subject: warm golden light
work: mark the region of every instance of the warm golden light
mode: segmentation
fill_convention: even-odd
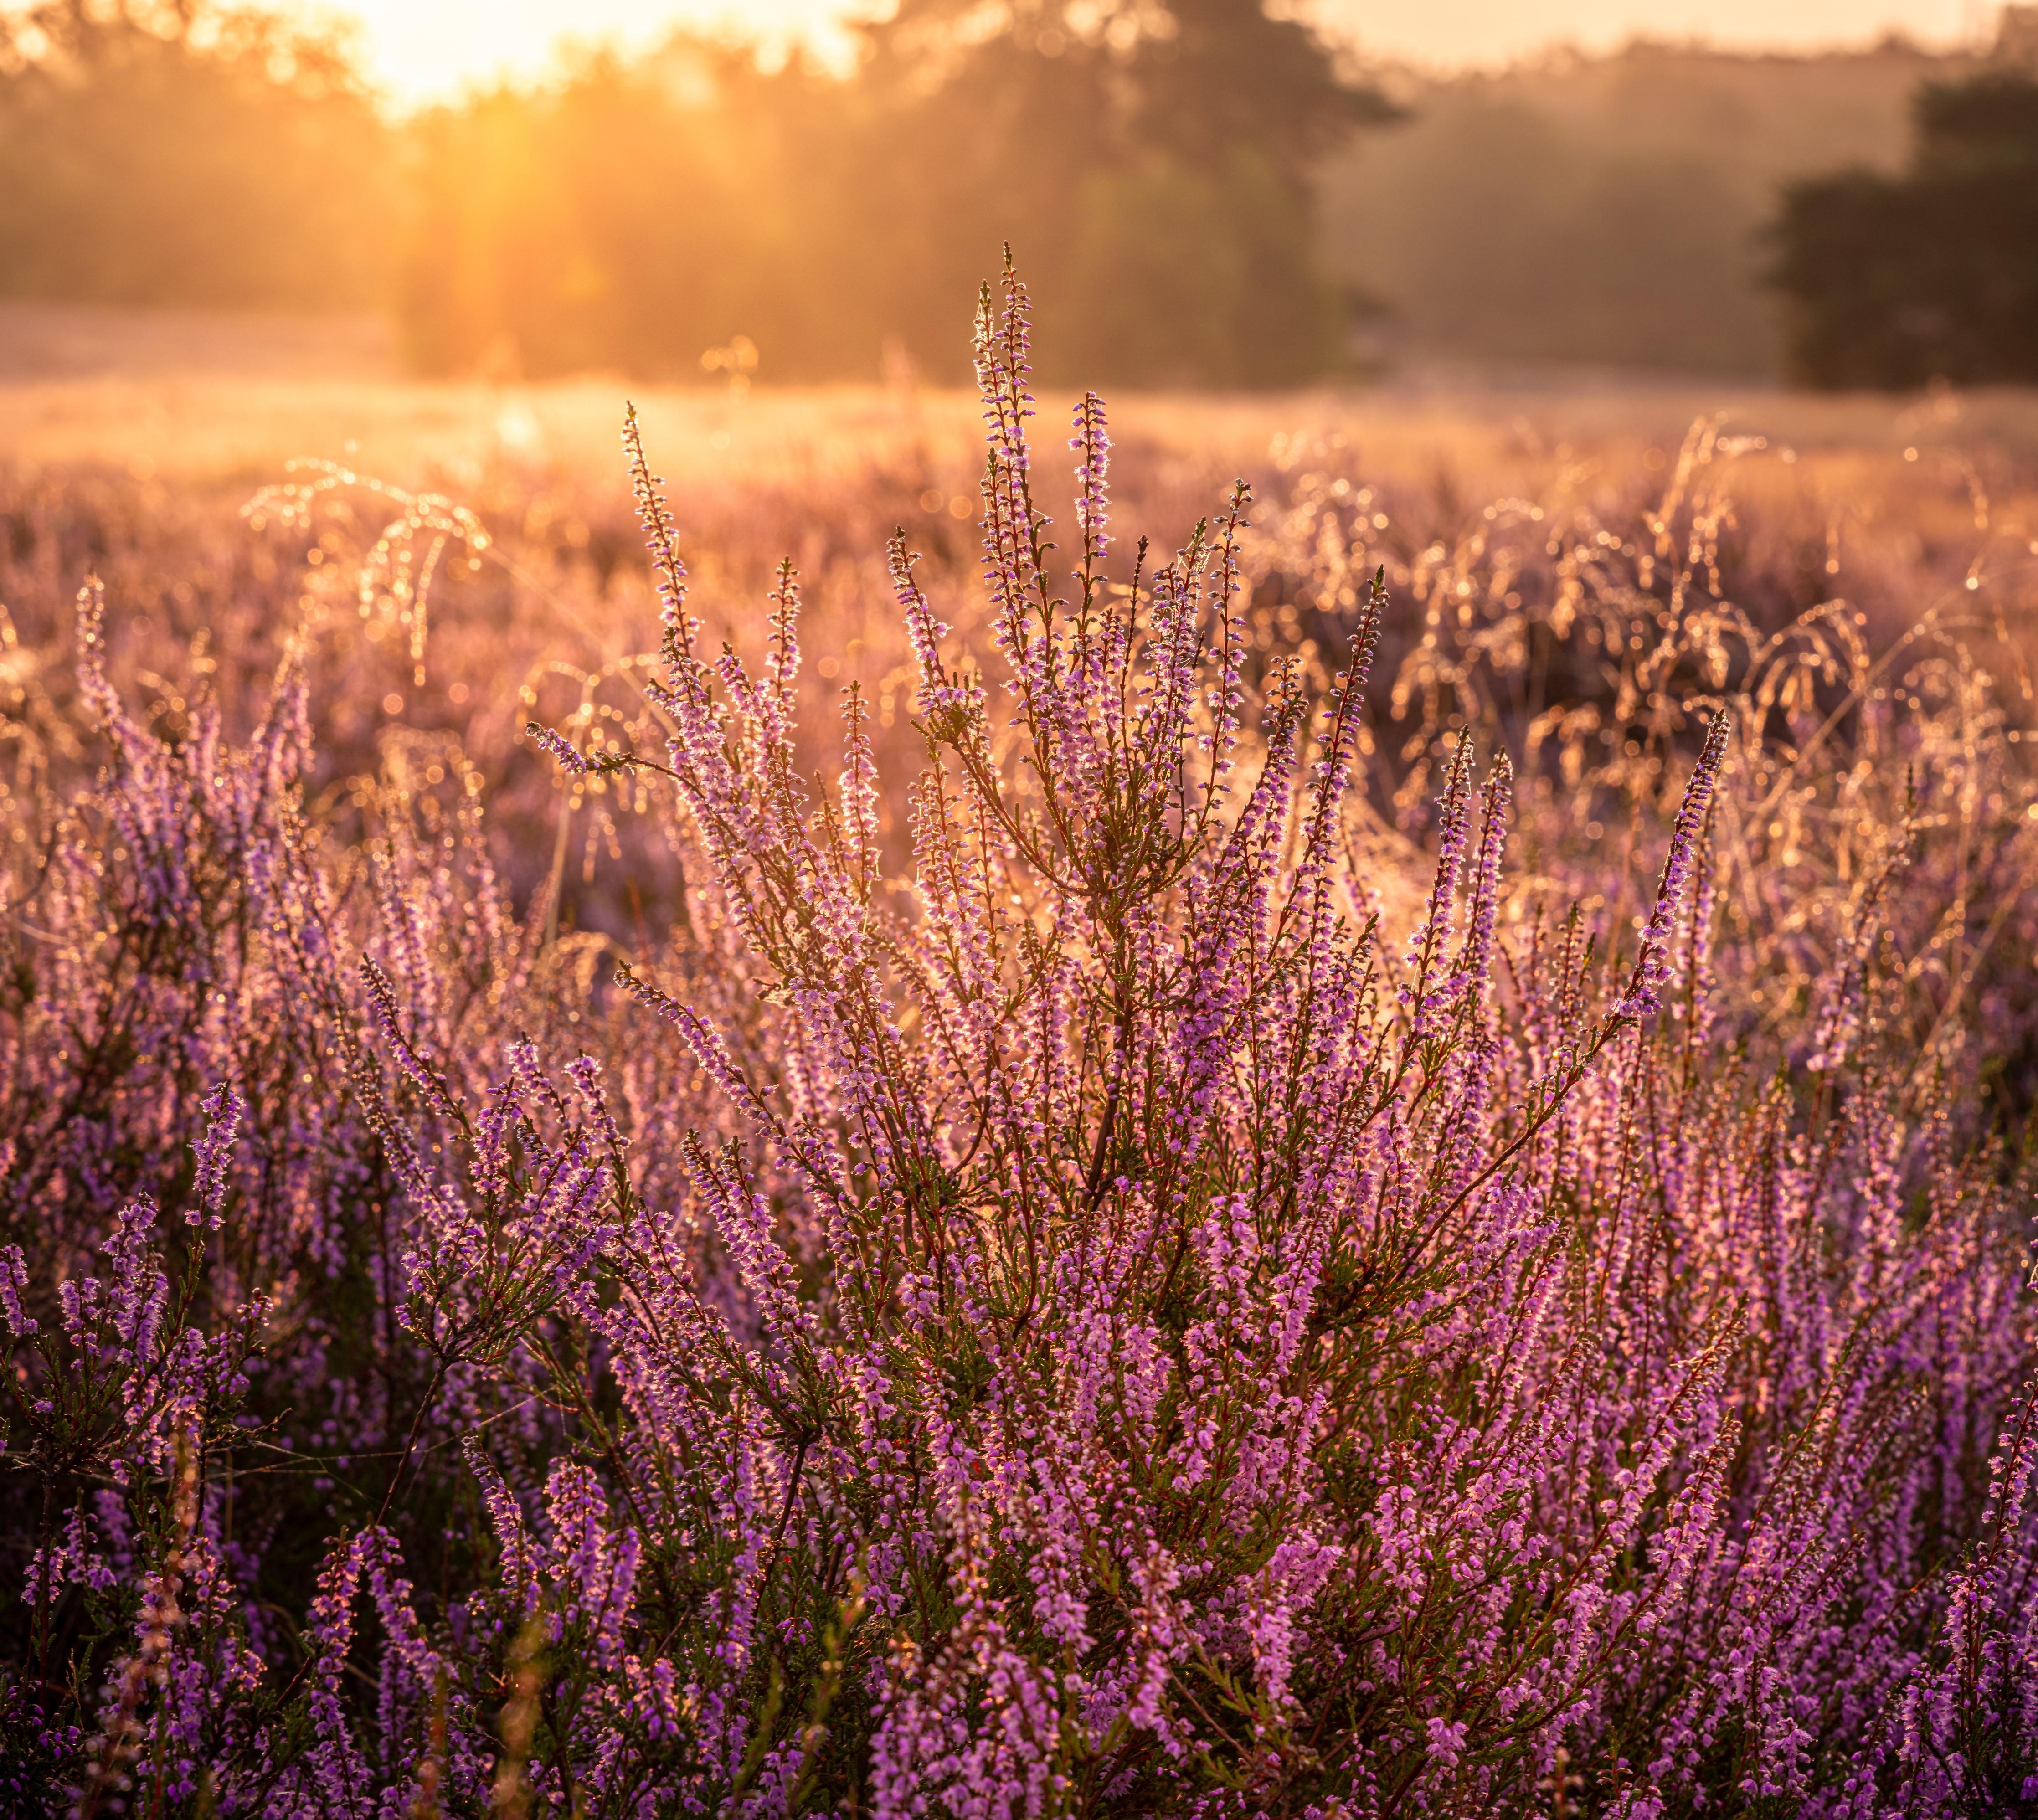
[[[642,49],[676,26],[731,32],[782,41],[794,38],[814,44],[824,55],[839,55],[847,42],[839,21],[857,10],[838,0],[347,0],[347,3],[308,7],[307,11],[359,23],[366,63],[379,86],[400,104],[439,99],[506,75],[527,78],[543,71],[563,39]],[[881,1],[862,11],[886,10]]]
[[[1677,40],[1705,40],[1729,47],[1799,50],[1866,44],[1892,30],[1935,44],[1987,36],[1997,8],[1972,0],[1320,0],[1314,13],[1325,23],[1352,32],[1366,46],[1384,54],[1451,66],[1500,62],[1559,41],[1600,51],[1638,36]]]
[[[1975,36],[1987,29],[1995,9],[1971,0],[1309,0],[1298,9],[1377,54],[1446,66],[1495,62],[1561,41],[1603,49],[1636,34],[1673,39],[1702,38],[1735,46],[1798,49],[1867,41],[1893,29],[1937,44]],[[728,28],[782,42],[797,37],[837,58],[849,42],[840,23],[845,17],[889,11],[887,0],[351,0],[315,9],[360,23],[366,60],[379,85],[399,103],[438,98],[505,74],[528,77],[543,70],[560,39],[644,46],[676,25]]]

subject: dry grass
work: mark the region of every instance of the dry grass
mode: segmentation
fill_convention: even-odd
[[[760,391],[741,400],[709,389],[635,388],[621,378],[600,376],[537,385],[409,382],[398,376],[386,335],[374,324],[0,305],[0,454],[29,465],[106,464],[189,481],[262,478],[295,455],[338,457],[407,482],[479,475],[502,462],[612,475],[620,399],[633,391],[674,480],[836,471],[922,446],[973,460],[976,405],[968,393],[858,388]],[[1157,396],[1117,400],[1114,418],[1131,435],[1218,464],[1255,464],[1278,434],[1343,435],[1396,474],[1443,464],[1463,474],[1582,464],[1621,467],[1651,446],[1669,451],[1695,417],[1718,414],[1733,430],[1789,448],[1839,489],[1903,491],[1915,477],[1896,467],[1907,446],[1941,450],[1997,469],[2038,464],[2038,395],[2011,392],[1917,399],[1809,397],[1729,382],[1645,380],[1594,373],[1513,373],[1422,367],[1372,386],[1266,396]]]
[[[638,708],[624,658],[656,643],[655,618],[616,442],[626,382],[599,376],[540,386],[408,383],[356,365],[360,336],[242,324],[246,354],[233,365],[230,321],[69,320],[78,371],[0,382],[0,605],[54,680],[68,670],[70,600],[89,569],[107,580],[118,664],[177,709],[180,676],[200,656],[223,700],[246,699],[297,623],[316,640],[321,740],[332,785],[372,771],[391,737],[455,735],[509,790],[522,856],[551,853],[553,784],[519,739],[526,717],[619,730]],[[1714,414],[1731,434],[1703,482],[1721,500],[1729,597],[1769,627],[1837,596],[1862,609],[1871,646],[1885,650],[1923,615],[1953,608],[2038,658],[2038,396],[1814,399],[1767,390],[1429,373],[1367,388],[1264,397],[1136,397],[1112,402],[1119,523],[1170,547],[1241,472],[1253,480],[1270,539],[1254,592],[1263,646],[1341,641],[1336,606],[1322,607],[1286,510],[1314,485],[1369,490],[1385,529],[1367,532],[1365,561],[1387,564],[1401,631],[1418,640],[1444,572],[1483,587],[1494,508],[1528,501],[1570,540],[1628,538],[1659,514],[1693,419]],[[814,687],[860,679],[874,697],[894,775],[911,774],[910,671],[881,559],[885,535],[903,521],[944,616],[973,638],[977,403],[964,393],[869,388],[636,392],[653,460],[668,479],[710,636],[747,646],[760,632],[772,566],[789,554],[803,575]],[[309,528],[244,521],[242,505],[299,456],[323,457],[400,487],[436,489],[478,510],[491,539],[489,561],[472,569],[449,554],[430,603],[429,650],[399,600],[358,611],[355,575],[390,513],[388,501],[358,490],[336,494]],[[1037,438],[1046,509],[1069,522],[1061,439],[1068,400],[1044,399]],[[1525,588],[1559,585],[1532,537]]]

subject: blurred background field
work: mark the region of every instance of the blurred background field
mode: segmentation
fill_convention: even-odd
[[[973,393],[918,380],[749,388],[638,380],[612,371],[542,381],[417,378],[405,371],[388,324],[372,315],[320,316],[0,301],[0,452],[29,466],[78,463],[181,479],[259,481],[296,456],[328,456],[417,485],[474,477],[498,464],[583,471],[590,482],[612,477],[623,400],[635,399],[676,471],[705,479],[797,463],[863,464],[912,444],[973,462],[979,407]],[[1362,381],[1256,392],[1128,392],[1115,413],[1140,436],[1235,466],[1261,461],[1277,435],[1345,435],[1392,465],[1625,462],[1678,440],[1696,418],[1711,417],[1826,471],[1833,464],[1885,467],[1919,446],[1990,469],[2010,485],[2038,452],[2038,395],[2021,387],[1942,388],[1918,395],[1818,395],[1751,379],[1563,363],[1483,361],[1431,354]]]
[[[2038,9],[1909,0],[1871,9],[1589,6],[1555,0],[1419,32],[1420,9],[1327,0],[1298,8],[1248,0],[1021,0],[723,9],[697,0],[504,9],[487,29],[453,6],[242,6],[224,0],[10,0],[0,26],[0,377],[180,370],[517,380],[604,373],[689,385],[959,384],[968,379],[968,296],[1009,241],[1032,277],[1045,378],[1146,390],[1272,389],[1376,379],[1566,391],[1592,373],[1900,389],[2038,378],[2038,286],[2029,252],[2038,143]],[[1563,23],[1589,13],[1624,31],[1563,42]],[[549,62],[510,62],[555,33]],[[1697,36],[1648,36],[1673,16]]]

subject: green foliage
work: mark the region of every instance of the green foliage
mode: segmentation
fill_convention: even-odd
[[[1794,187],[1787,194],[1775,232],[1779,252],[1774,279],[1790,304],[1792,365],[1798,377],[1815,387],[1907,388],[1938,378],[1962,384],[2038,380],[2038,81],[1995,72],[1962,84],[1928,85],[1916,100],[1917,153],[1911,172],[1895,180],[1857,169]]]
[[[398,310],[411,363],[425,372],[493,369],[545,373],[603,368],[664,376],[698,375],[702,350],[744,333],[771,350],[775,377],[815,377],[842,368],[840,299],[821,276],[837,250],[826,141],[837,125],[839,96],[800,64],[766,75],[745,56],[684,38],[636,66],[600,54],[575,64],[556,87],[529,94],[503,89],[429,114],[415,126],[414,214],[402,261]]]
[[[1098,171],[1084,182],[1063,301],[1067,341],[1085,350],[1091,369],[1114,370],[1124,383],[1146,386],[1277,386],[1303,381],[1339,363],[1341,305],[1334,286],[1316,262],[1309,211],[1263,156],[1242,145],[1216,168],[1203,169],[1160,156],[1133,169]],[[1184,282],[1181,248],[1198,248],[1192,283]]]
[[[110,13],[44,0],[0,15],[0,293],[101,302],[348,308],[380,301],[393,172],[388,136],[336,41],[265,13],[188,3],[153,7],[127,0]]]
[[[542,375],[593,369],[698,379],[710,349],[756,347],[767,380],[872,376],[900,357],[946,380],[966,373],[969,351],[945,300],[967,289],[1002,240],[1025,248],[1070,376],[1183,385],[1290,384],[1339,365],[1343,307],[1317,260],[1313,172],[1349,129],[1391,111],[1342,79],[1322,42],[1256,0],[1168,0],[1167,5],[1017,0],[994,13],[945,0],[912,0],[865,36],[850,74],[827,74],[799,58],[767,70],[751,47],[680,33],[649,55],[581,55],[536,88],[499,87],[396,124],[379,116],[339,44],[256,9],[123,0],[110,11],[47,0],[0,22],[0,293],[98,302],[395,310],[410,361],[420,372]]]
[[[824,78],[798,60],[767,72],[748,53],[682,36],[635,65],[597,55],[538,93],[502,91],[434,114],[419,131],[420,210],[407,259],[401,308],[413,360],[427,371],[495,366],[540,373],[602,365],[672,375],[699,372],[702,353],[742,334],[760,346],[768,377],[802,379],[875,372],[888,343],[946,380],[965,372],[968,349],[941,301],[967,287],[1002,240],[1023,247],[1068,377],[1078,373],[1138,384],[1288,384],[1335,367],[1342,354],[1343,306],[1317,259],[1311,177],[1321,157],[1353,127],[1388,115],[1379,97],[1343,83],[1325,47],[1300,25],[1268,17],[1259,0],[1173,0],[1167,7],[1019,0],[994,17],[945,0],[910,0],[890,21],[866,27],[862,58],[849,80]]]
[[[1605,56],[1557,53],[1503,70],[1426,82],[1409,93],[1411,121],[1396,131],[1364,136],[1329,161],[1321,180],[1326,256],[1339,274],[1379,298],[1408,345],[1426,353],[1492,361],[1582,363],[1733,374],[1774,374],[1783,362],[1775,300],[1763,291],[1761,233],[1781,184],[1849,161],[1892,167],[1900,161],[1907,98],[1920,81],[1959,66],[1900,43],[1816,56],[1759,55],[1640,42]]]

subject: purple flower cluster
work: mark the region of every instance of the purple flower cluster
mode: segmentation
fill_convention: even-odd
[[[1460,727],[1423,851],[1369,792],[1373,673],[1399,608],[1377,569],[1354,592],[1335,674],[1252,659],[1256,554],[1244,484],[1169,558],[1112,563],[1104,407],[1086,395],[1073,422],[1078,562],[1056,571],[1028,439],[1026,294],[1011,274],[979,314],[985,577],[1004,691],[968,670],[896,536],[887,558],[917,673],[921,775],[888,798],[862,688],[847,687],[833,778],[800,762],[801,588],[781,567],[761,666],[703,656],[672,515],[631,419],[627,441],[661,607],[658,762],[532,732],[576,781],[643,773],[688,880],[679,915],[627,948],[518,906],[496,868],[483,791],[452,765],[388,778],[362,842],[313,801],[305,663],[286,664],[244,744],[206,704],[176,740],[138,725],[106,675],[99,595],[80,604],[81,695],[106,766],[61,802],[4,997],[0,1317],[9,1340],[0,1792],[54,1812],[362,1816],[1398,1816],[1498,1814],[1952,1816],[2038,1808],[2038,1443],[2024,1167],[1974,1111],[2001,1031],[1968,1016],[1970,968],[1916,1041],[1917,995],[1949,942],[1933,827],[1915,804],[1849,849],[1853,884],[1832,939],[1744,865],[1748,789],[1779,765],[1760,709],[1698,691],[1633,830],[1645,915],[1609,851],[1580,861],[1521,726]],[[1794,728],[1787,790],[1871,795],[1845,752],[1815,771]],[[1762,1019],[1735,1001],[1788,963],[1805,989]],[[911,867],[885,877],[887,802],[904,806]],[[1913,782],[1956,761],[1919,734]]]

